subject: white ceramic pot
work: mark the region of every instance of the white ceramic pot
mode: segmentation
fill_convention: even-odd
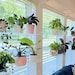
[[[55,56],[59,53],[58,52],[54,50],[50,50],[50,55]]]
[[[52,34],[55,35],[64,35],[64,31],[56,29],[52,29]]]
[[[14,28],[14,32],[17,33],[21,33],[22,32],[22,28],[19,28],[21,27],[15,24],[13,28]]]

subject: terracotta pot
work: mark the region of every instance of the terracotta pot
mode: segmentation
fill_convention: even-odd
[[[17,66],[21,66],[26,65],[27,60],[28,59],[24,56],[20,57],[16,57],[16,64]]]
[[[27,32],[31,34],[35,33],[34,32],[34,25],[30,24],[28,24],[27,28]]]
[[[5,22],[4,21],[0,21],[0,31],[2,32],[6,31],[6,26],[7,26]]]

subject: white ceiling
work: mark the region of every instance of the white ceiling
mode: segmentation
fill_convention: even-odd
[[[28,0],[35,3],[36,3],[36,4],[40,2],[41,3],[42,3],[49,8],[53,9],[55,11],[68,17],[74,20],[75,20],[75,0]]]
[[[53,8],[66,16],[67,16],[75,20],[75,0],[45,0],[45,4]]]

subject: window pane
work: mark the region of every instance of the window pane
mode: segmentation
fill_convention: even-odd
[[[54,35],[52,33],[51,29],[49,28],[49,23],[53,20],[57,18],[61,20],[62,25],[64,25],[64,17],[58,14],[46,9],[43,9],[43,26],[42,29],[43,29],[43,75],[48,75],[49,74],[51,75],[52,73],[61,68],[62,65],[62,55],[53,56],[50,54],[50,49],[48,48],[49,44],[51,44],[52,42],[57,41],[57,43],[60,37],[62,37],[63,35],[62,36]],[[57,64],[59,64],[57,65]],[[49,65],[50,65],[50,66]],[[49,66],[49,67],[48,66]]]

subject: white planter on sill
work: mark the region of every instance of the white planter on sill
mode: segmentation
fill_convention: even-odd
[[[64,31],[56,29],[53,29],[51,30],[53,35],[64,35],[65,34]]]
[[[52,50],[50,50],[50,55],[55,56],[58,54],[58,51]]]
[[[19,28],[21,27],[15,24],[13,28],[14,28],[14,32],[17,33],[21,33],[22,32],[22,28]]]

